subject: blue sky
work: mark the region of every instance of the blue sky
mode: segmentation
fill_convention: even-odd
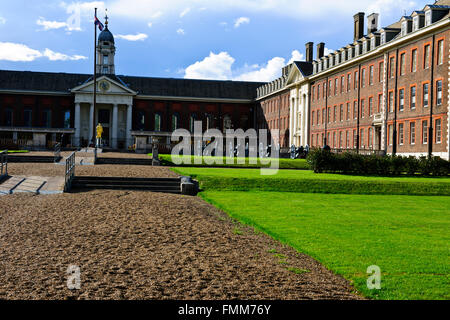
[[[103,1],[38,0],[0,0],[0,69],[60,72],[91,73],[93,69],[93,7],[99,7],[99,18],[104,22],[105,8],[108,8],[110,30],[116,36],[116,74],[159,77],[247,80],[252,81],[269,81],[279,76],[281,67],[290,61],[304,59],[304,44],[309,41],[326,43],[326,48],[335,50],[351,42],[353,38],[353,15],[359,11],[380,13],[380,25],[384,26],[399,20],[404,13],[410,14],[413,9],[420,9],[435,1],[383,0],[232,0],[110,0]]]

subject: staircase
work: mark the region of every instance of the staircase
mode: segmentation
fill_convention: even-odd
[[[114,158],[98,157],[96,161],[96,164],[107,165],[146,165],[151,166],[152,164],[152,159],[126,158]]]
[[[111,190],[124,190],[145,191],[177,194],[181,194],[181,178],[135,178],[113,177],[89,177],[77,176],[73,179],[71,191],[96,190],[96,189]]]
[[[11,163],[54,163],[55,161],[55,157],[53,156],[22,156],[8,155],[8,162]],[[61,157],[60,157],[56,159],[58,163],[62,158],[63,157]]]

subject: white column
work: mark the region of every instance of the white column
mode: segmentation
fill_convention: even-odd
[[[291,97],[290,100],[290,117],[289,121],[290,125],[289,143],[289,147],[291,147],[293,139],[294,126],[294,122],[293,118],[295,105],[295,99]]]
[[[94,142],[96,141],[92,141],[94,133],[94,123],[93,125],[94,119],[94,105],[92,104],[90,104],[90,108],[89,125],[89,135],[88,142],[91,142],[96,143]]]
[[[292,139],[292,143],[296,145],[297,146],[296,140],[296,136],[298,129],[299,124],[298,123],[298,115],[299,105],[301,102],[301,97],[298,96],[300,93],[297,89],[297,97],[295,99],[293,117],[293,124]]]
[[[80,103],[76,103],[75,106],[75,119],[74,123],[75,129],[75,139],[74,143],[76,147],[79,147],[80,145],[81,127],[81,108]]]
[[[132,128],[132,105],[128,105],[127,108],[127,121],[126,132],[127,142],[127,146],[131,146],[133,143],[131,134]]]
[[[118,137],[118,106],[119,105],[115,104],[113,106],[113,110],[112,129],[112,148],[115,149],[118,147],[117,139]]]
[[[302,144],[303,146],[310,145],[309,138],[310,140],[309,134],[310,124],[309,126],[310,120],[310,111],[309,100],[308,98],[309,92],[305,95],[305,100],[303,112],[304,125],[302,131]]]

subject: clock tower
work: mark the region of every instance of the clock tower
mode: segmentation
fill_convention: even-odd
[[[115,45],[114,38],[113,34],[109,31],[108,26],[108,17],[106,14],[105,19],[105,28],[100,34],[98,38],[97,50],[97,60],[96,73],[103,75],[115,75],[115,65],[114,61],[115,57]]]

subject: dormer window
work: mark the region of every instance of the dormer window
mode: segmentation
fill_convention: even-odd
[[[401,36],[406,36],[407,34],[407,23],[408,23],[407,21],[403,21],[402,23],[401,30]]]
[[[371,40],[371,49],[374,49],[376,45],[376,39],[374,36]]]
[[[381,35],[381,43],[383,46],[386,42],[386,34],[384,31]]]
[[[355,45],[355,56],[358,56],[359,54],[359,44]]]
[[[345,59],[345,55],[346,51],[344,51],[346,50],[342,51],[341,61],[343,62],[347,59]]]
[[[431,25],[432,21],[432,12],[433,11],[429,10],[427,12],[426,10],[425,17],[425,26],[427,26]]]
[[[413,19],[413,31],[415,31],[419,30],[419,16],[415,16]]]

